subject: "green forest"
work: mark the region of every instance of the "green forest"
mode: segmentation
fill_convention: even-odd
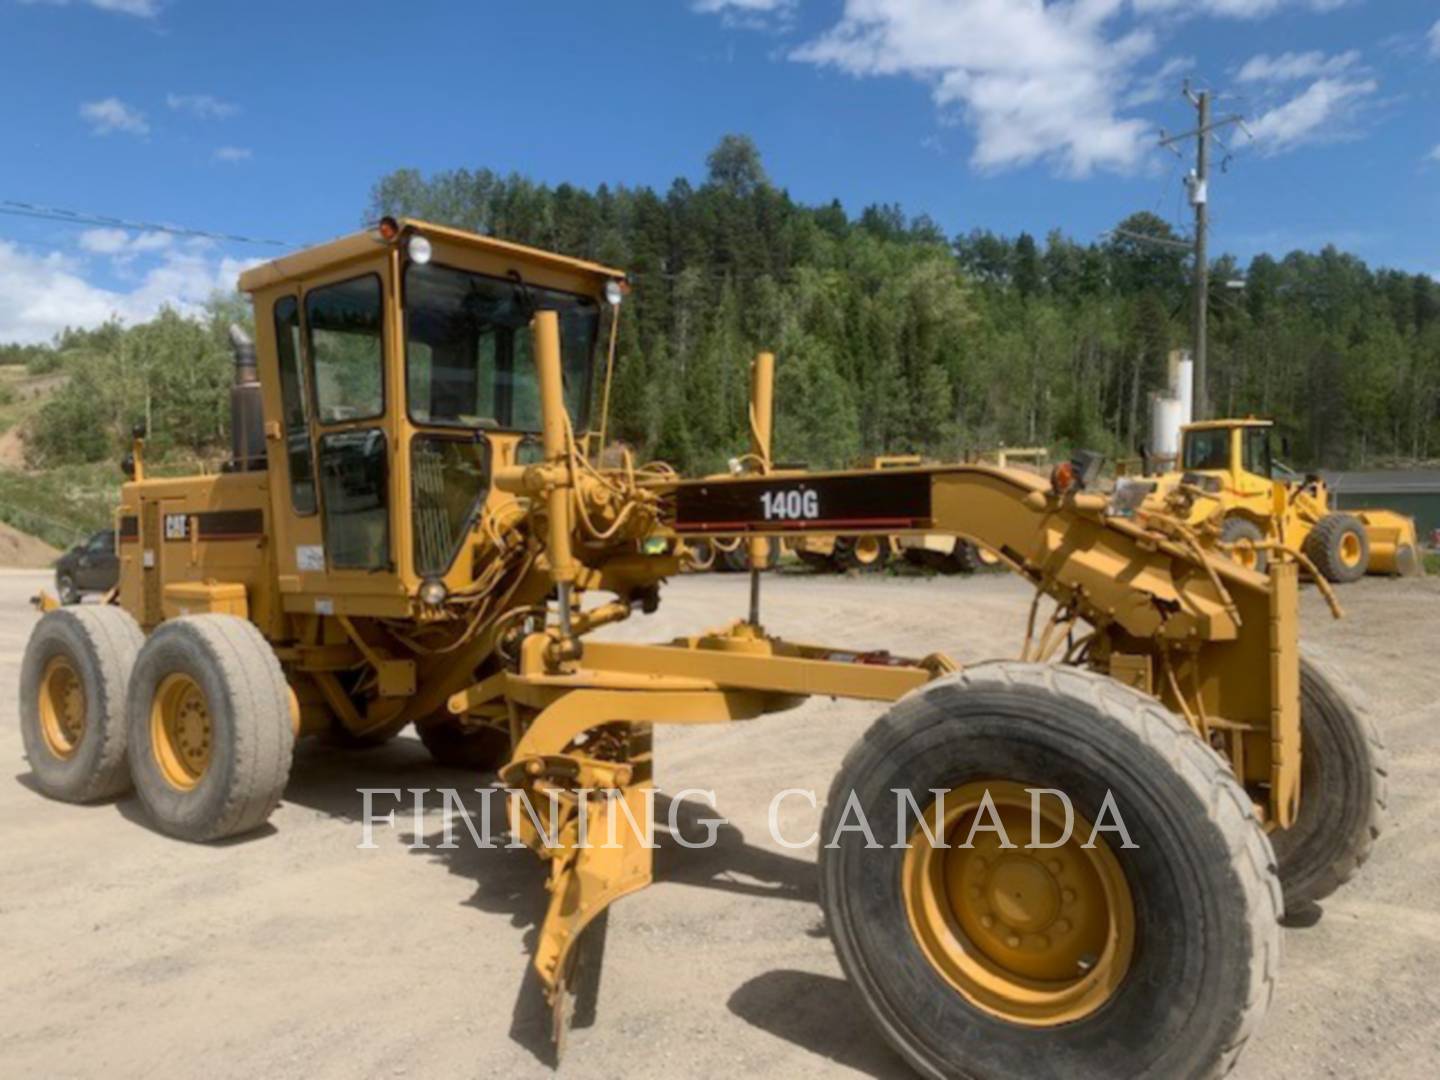
[[[951,238],[930,218],[884,204],[851,215],[839,204],[803,206],[769,178],[753,142],[729,135],[710,153],[702,182],[678,179],[668,188],[550,186],[493,171],[393,172],[377,182],[365,218],[408,214],[626,268],[633,284],[622,321],[612,429],[642,452],[690,471],[714,469],[744,446],[748,359],[760,347],[778,353],[777,458],[818,466],[845,465],[879,453],[917,452],[944,459],[1003,444],[1085,446],[1129,457],[1145,434],[1148,393],[1162,385],[1167,351],[1189,342],[1189,267],[1184,251],[1133,239],[1128,233],[1177,240],[1168,223],[1146,212],[1129,216],[1106,241],[1081,241],[1063,234],[999,236],[978,227]],[[1353,256],[1328,248],[1238,263],[1224,256],[1212,265],[1210,394],[1216,413],[1273,415],[1289,433],[1296,466],[1370,466],[1421,460],[1440,454],[1440,286],[1425,276],[1370,268]],[[71,376],[28,422],[28,464],[41,468],[117,457],[132,422],[148,417],[158,452],[183,461],[215,455],[226,442],[228,363],[222,328],[242,307],[235,298],[218,298],[202,319],[166,313],[146,325],[66,332],[50,347],[0,347],[0,361]]]

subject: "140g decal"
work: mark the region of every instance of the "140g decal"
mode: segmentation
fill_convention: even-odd
[[[765,491],[761,493],[763,518],[767,521],[782,521],[815,520],[820,517],[819,494],[814,488],[783,491]]]

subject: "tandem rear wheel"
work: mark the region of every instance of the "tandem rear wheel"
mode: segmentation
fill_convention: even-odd
[[[129,765],[135,789],[155,825],[165,834],[191,841],[212,841],[243,834],[263,825],[279,802],[289,776],[294,747],[289,688],[274,652],[254,624],[234,616],[210,614],[167,620],[152,633],[135,659],[126,706]]]
[[[1281,894],[1270,843],[1228,766],[1177,718],[1148,697],[1088,671],[1020,663],[979,665],[928,685],[898,702],[850,752],[831,790],[821,835],[821,899],[841,963],[886,1039],[925,1076],[994,1078],[1222,1075],[1229,1067],[1269,1006],[1278,968]],[[1054,795],[1042,796],[1032,809],[1030,789],[1064,791],[1074,814]],[[876,844],[854,825],[861,815],[870,824]]]

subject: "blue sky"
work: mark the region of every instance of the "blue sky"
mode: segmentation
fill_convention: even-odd
[[[1154,146],[1157,130],[1185,131],[1194,117],[1179,94],[1184,76],[1219,94],[1217,112],[1245,114],[1248,131],[1226,134],[1234,157],[1212,183],[1213,249],[1246,256],[1335,243],[1373,263],[1440,275],[1440,10],[1436,0],[736,0],[624,0],[538,3],[334,0],[0,0],[1,199],[305,244],[357,228],[373,181],[393,168],[487,167],[552,182],[668,185],[675,176],[700,177],[706,152],[727,131],[753,135],[774,181],[808,203],[840,198],[852,211],[879,200],[933,216],[950,234],[977,228],[1042,235],[1053,227],[1088,241],[1135,209],[1153,210],[1184,227],[1183,162]],[[64,324],[144,318],[164,302],[192,306],[271,248],[118,229],[85,228],[0,215],[0,340],[43,340]]]

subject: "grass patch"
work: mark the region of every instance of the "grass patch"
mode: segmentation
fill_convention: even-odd
[[[1430,552],[1423,555],[1425,570],[1427,574],[1434,575],[1440,574],[1440,552]]]
[[[0,520],[62,549],[111,524],[123,477],[113,461],[41,471],[0,470]]]

